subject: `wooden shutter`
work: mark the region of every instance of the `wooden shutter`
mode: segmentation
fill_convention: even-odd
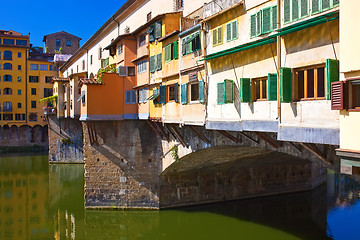
[[[219,29],[214,29],[212,30],[213,34],[213,45],[217,45],[217,30]]]
[[[155,26],[156,25],[150,25],[148,30],[149,36],[149,42],[154,42],[155,40],[154,32]]]
[[[233,21],[232,24],[232,39],[237,39],[238,37],[238,21],[236,20],[237,21]]]
[[[164,62],[167,62],[171,60],[171,49],[172,45],[171,44],[164,47],[165,56],[164,57]]]
[[[181,104],[187,104],[187,84],[185,83],[186,84],[181,84]]]
[[[291,20],[291,13],[290,0],[284,0],[284,22],[285,24],[290,22]]]
[[[320,12],[320,0],[311,0],[311,4],[312,14]]]
[[[331,93],[330,95],[331,89],[331,82],[339,81],[339,61],[337,60],[331,59],[327,59],[326,62],[326,96],[329,101],[331,98]]]
[[[277,74],[275,73],[276,74],[269,73],[268,76],[268,100],[271,101],[277,100]]]
[[[220,82],[222,83],[217,83],[217,104],[224,104],[225,102],[225,86],[224,82]]]
[[[195,51],[200,49],[201,48],[200,35],[201,34],[196,34],[193,41],[194,41],[193,46],[193,50]]]
[[[157,71],[162,69],[162,53],[160,53],[156,55],[156,69]]]
[[[292,0],[291,9],[292,16],[291,20],[294,21],[298,20],[299,18],[299,0]]]
[[[256,14],[254,14],[250,16],[250,37],[255,37],[256,35]]]
[[[240,84],[239,88],[240,100],[242,102],[251,102],[251,83],[250,78],[240,78]]]
[[[280,89],[279,87],[280,94],[280,101],[283,102],[291,102],[292,100],[292,70],[291,68],[287,68],[284,67],[280,68]]]
[[[131,95],[130,91],[126,91],[126,104],[130,104],[131,102]]]
[[[309,15],[309,0],[300,0],[300,18],[303,18]]]
[[[320,0],[322,1],[321,4],[321,10],[324,11],[330,9],[330,0]]]
[[[218,44],[222,44],[223,42],[223,31],[222,27],[219,27],[218,29],[217,36],[218,34],[217,41]]]
[[[257,27],[256,31],[257,35],[261,35],[262,31],[262,10],[260,10],[257,14]]]
[[[186,38],[183,38],[182,41],[182,54],[183,56],[186,55]]]
[[[161,104],[165,104],[166,102],[166,85],[162,85],[161,87],[160,85],[160,94],[159,99],[160,97],[159,101]]]
[[[200,103],[204,103],[205,101],[205,95],[204,82],[205,81],[201,80],[199,82],[199,99]]]
[[[162,22],[160,21],[156,22],[155,21],[155,26],[154,35],[155,39],[161,38],[162,36]]]
[[[331,110],[341,110],[345,108],[344,99],[344,95],[345,83],[346,82],[342,81],[331,82]]]
[[[150,63],[149,61],[150,67],[150,72],[153,73],[155,72],[155,56],[151,56],[150,59]]]
[[[262,10],[262,33],[266,33],[271,32],[271,8],[269,7],[270,8],[266,8]]]
[[[225,88],[225,103],[233,103],[233,96],[234,88],[234,84],[233,80],[226,79],[224,80]]]
[[[173,46],[173,57],[174,59],[178,59],[178,40],[174,42],[172,46]]]
[[[226,34],[227,32],[226,37],[227,41],[231,41],[232,40],[231,27],[231,23],[228,23],[226,26]]]
[[[175,102],[178,103],[179,101],[179,93],[178,95],[179,91],[179,85],[180,84],[176,83],[174,85],[174,90]]]
[[[277,6],[273,6],[271,9],[271,30],[276,30],[277,28]]]
[[[339,0],[332,0],[332,7],[338,6],[339,4]]]

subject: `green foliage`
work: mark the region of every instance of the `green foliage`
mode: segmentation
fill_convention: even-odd
[[[170,151],[171,155],[175,162],[177,162],[179,159],[178,150],[178,146],[176,145],[174,146],[170,149]]]
[[[50,103],[54,106],[57,106],[58,98],[58,97],[59,96],[56,95],[52,96],[40,99],[39,102],[43,102],[47,104]]]
[[[61,54],[62,52],[62,47],[60,47],[59,50],[54,50],[54,53]]]
[[[103,81],[102,79],[105,73],[116,73],[116,69],[115,64],[111,64],[113,65],[109,65],[103,68],[100,68],[98,71],[97,76],[96,74],[97,81],[102,83]]]
[[[65,138],[61,139],[62,144],[67,145],[74,144],[74,140],[73,142],[70,138]]]

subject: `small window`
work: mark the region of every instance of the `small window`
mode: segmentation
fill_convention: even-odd
[[[31,101],[31,108],[36,108],[36,101]]]
[[[18,70],[21,70],[21,65],[18,65]]]
[[[313,67],[302,69],[295,71],[295,79],[296,97],[298,100],[305,99],[321,99],[325,98],[325,67]]]
[[[151,20],[151,15],[152,15],[150,11],[147,15],[147,22]]]
[[[3,111],[6,112],[12,112],[12,102],[4,102],[3,107]]]
[[[16,40],[16,45],[21,46],[26,46],[27,44],[27,40]]]
[[[31,88],[31,95],[36,95],[36,88]]]
[[[21,52],[18,52],[18,58],[21,58],[22,55]]]
[[[62,40],[58,39],[56,41],[56,50],[59,50],[61,46],[61,41]]]
[[[10,75],[4,75],[3,77],[3,81],[6,82],[12,82],[12,76]]]
[[[183,7],[183,0],[175,0],[176,8],[176,10],[181,10]]]
[[[85,60],[82,60],[82,70],[85,70]]]
[[[71,47],[71,40],[67,40],[66,42],[66,46]]]
[[[129,90],[131,91],[126,91],[126,104],[136,104],[136,94],[135,90]]]
[[[98,52],[98,60],[101,60],[102,58],[102,49],[103,48],[99,47]]]
[[[198,82],[194,82],[189,84],[190,86],[190,101],[198,101],[199,99],[199,82],[197,81]]]
[[[18,89],[18,95],[21,95],[21,89]]]
[[[212,30],[213,36],[212,34],[213,38],[212,36],[213,42],[213,46],[219,45],[223,43],[223,30],[222,26],[219,27]]]
[[[39,65],[37,64],[30,64],[30,70],[39,70]]]
[[[41,64],[40,66],[40,70],[43,71],[47,71],[48,69],[48,65]]]
[[[39,77],[37,76],[29,76],[29,82],[34,83],[38,83],[39,81]]]
[[[52,76],[45,76],[45,83],[51,83],[52,79]]]
[[[93,55],[91,55],[90,58],[90,63],[92,66],[93,60]]]
[[[22,107],[22,103],[18,103],[17,106],[20,110]]]
[[[18,82],[21,82],[21,77],[18,77]]]
[[[6,70],[12,70],[12,64],[10,63],[6,63],[3,65],[3,69]]]
[[[254,101],[261,100],[266,100],[267,98],[267,77],[263,77],[265,78],[253,79],[251,80],[252,98]]]
[[[13,119],[13,114],[3,114],[3,120],[12,121]]]
[[[135,76],[135,67],[128,67],[128,76]]]
[[[141,35],[140,34],[138,41],[138,46],[140,47],[145,45],[146,43],[146,33]]]
[[[4,88],[3,93],[5,95],[12,95],[12,89],[10,88]]]
[[[171,85],[169,86],[168,87],[168,92],[167,90],[168,94],[168,102],[173,101],[175,101],[175,85]]]
[[[36,113],[30,113],[29,116],[29,121],[34,122],[36,122],[38,118]]]
[[[122,54],[123,50],[123,45],[121,42],[118,46],[117,54]]]

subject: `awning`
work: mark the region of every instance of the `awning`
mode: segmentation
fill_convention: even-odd
[[[82,91],[82,93],[80,97],[78,98],[77,102],[80,102],[81,100],[85,95],[85,91]]]
[[[146,99],[149,100],[153,100],[157,98],[158,96],[159,98],[160,93],[161,92],[157,90],[155,93],[148,98]]]

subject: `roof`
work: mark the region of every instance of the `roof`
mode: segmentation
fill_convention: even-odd
[[[0,30],[0,36],[10,37],[15,38],[30,38],[30,32],[28,35],[24,35],[20,33],[16,32],[12,30]]]
[[[101,85],[105,84],[103,82],[99,82],[95,79],[91,78],[82,78],[81,80],[80,78],[79,86],[80,86],[84,84],[91,85],[91,84],[94,85]]]
[[[128,37],[132,37],[135,41],[136,40],[133,36],[133,34],[129,33],[128,34],[124,34],[120,35],[111,42],[111,44],[110,44],[103,49],[107,50],[111,48],[111,46],[112,46],[116,45],[119,41]]]
[[[78,38],[79,40],[83,39],[67,32],[63,31],[60,32],[58,32],[46,35],[43,37],[43,42],[45,42],[47,37],[47,36],[56,35],[62,34],[69,35],[73,37]]]
[[[158,39],[159,43],[160,42],[166,39],[179,33],[181,31],[178,30],[176,30],[172,32],[165,36]]]
[[[52,78],[52,82],[69,82],[69,78],[54,77]]]

